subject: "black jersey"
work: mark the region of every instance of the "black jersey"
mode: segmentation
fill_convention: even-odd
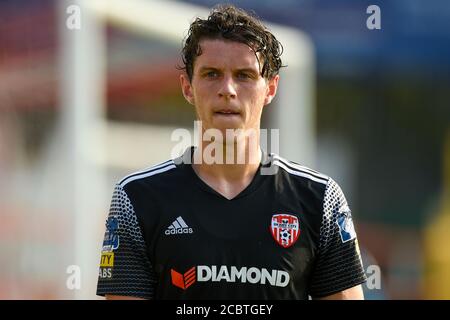
[[[97,295],[111,294],[160,299],[303,299],[326,296],[363,283],[366,278],[363,269],[350,209],[340,188],[334,180],[318,172],[286,160],[275,154],[263,154],[263,159],[252,181],[245,190],[230,201],[200,179],[186,159],[190,159],[194,148],[189,148],[183,156],[127,176],[116,185],[109,214],[100,264]]]

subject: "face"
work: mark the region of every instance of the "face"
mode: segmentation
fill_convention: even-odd
[[[224,135],[226,129],[254,129],[259,130],[262,111],[263,107],[271,102],[276,93],[279,75],[268,81],[260,75],[260,69],[258,61],[253,51],[246,44],[223,40],[205,40],[200,41],[202,54],[195,59],[191,83],[185,75],[180,76],[182,90],[187,101],[195,106],[198,119],[202,121],[203,130],[212,128],[219,129]]]

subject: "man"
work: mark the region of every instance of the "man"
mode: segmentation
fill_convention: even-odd
[[[259,144],[260,121],[263,108],[276,96],[279,77],[281,46],[274,36],[254,17],[232,6],[216,7],[206,20],[198,19],[192,23],[183,48],[184,73],[180,77],[182,91],[187,101],[194,106],[198,119],[202,121],[201,142],[197,148],[190,148],[180,157],[127,176],[116,185],[109,215],[101,260],[97,293],[111,299],[140,298],[153,299],[298,299],[317,298],[340,299],[363,299],[361,285],[365,279],[350,210],[339,186],[330,178],[320,173],[261,150]],[[245,161],[236,160],[243,154]],[[232,130],[232,137],[226,135]]]

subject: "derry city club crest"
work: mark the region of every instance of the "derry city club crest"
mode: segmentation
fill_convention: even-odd
[[[272,216],[271,223],[270,227],[272,235],[277,243],[281,245],[282,247],[287,248],[291,246],[295,243],[298,238],[300,234],[299,221],[297,217],[293,215],[285,214],[277,214]]]

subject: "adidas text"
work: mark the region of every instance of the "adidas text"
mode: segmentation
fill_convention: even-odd
[[[191,234],[193,233],[193,229],[191,228],[180,228],[178,229],[167,229],[165,232],[166,235],[183,234]]]

